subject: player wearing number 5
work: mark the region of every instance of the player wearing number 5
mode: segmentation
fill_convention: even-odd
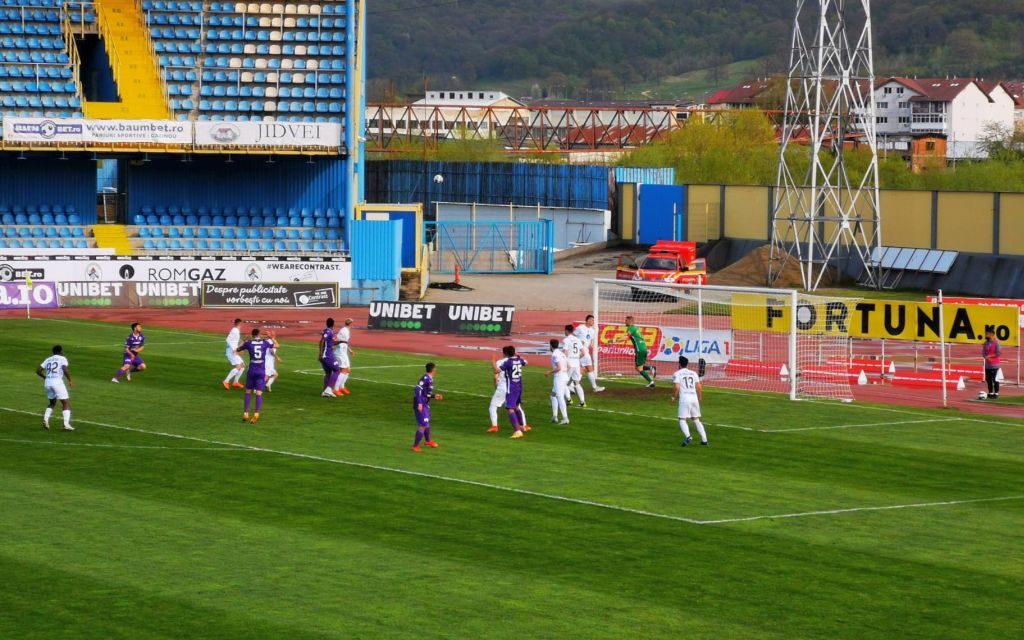
[[[708,441],[704,427],[700,419],[701,415],[700,404],[702,397],[702,386],[699,376],[694,371],[687,369],[688,359],[684,356],[679,356],[679,368],[673,376],[674,390],[673,401],[678,400],[678,414],[679,424],[684,436],[683,447],[688,446],[692,439],[688,425],[688,420],[692,419],[701,439],[701,445],[708,446]]]
[[[48,430],[50,418],[57,400],[61,400],[64,431],[75,431],[70,422],[70,405],[69,394],[63,380],[67,378],[67,386],[72,386],[72,380],[68,370],[69,362],[63,354],[61,345],[57,345],[52,348],[52,355],[42,362],[35,373],[44,380],[44,386],[49,402],[43,416],[43,428]]]
[[[422,451],[421,442],[430,448],[438,448],[438,443],[431,438],[431,428],[430,419],[431,415],[430,406],[431,400],[442,401],[442,395],[434,392],[433,381],[437,366],[432,362],[428,362],[425,366],[425,373],[416,385],[414,392],[413,407],[417,425],[417,430],[412,451],[418,453]]]
[[[260,331],[257,327],[251,331],[251,338],[236,349],[237,353],[247,352],[250,356],[244,395],[244,409],[242,421],[254,424],[259,420],[262,403],[262,396],[265,388],[267,375],[266,370],[266,360],[272,349],[280,347],[273,333],[268,333],[269,338],[260,338]],[[256,394],[254,412],[250,420],[249,413],[252,393]]]

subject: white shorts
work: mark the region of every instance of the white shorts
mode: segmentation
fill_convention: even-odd
[[[69,399],[69,395],[63,380],[53,380],[44,382],[44,388],[47,394],[47,398],[50,400],[65,400]]]
[[[569,378],[568,375],[563,373],[564,374],[557,374],[553,376],[553,380],[552,395],[556,397],[561,396],[565,396],[567,393],[567,386]]]
[[[581,371],[580,367],[581,361],[570,361],[569,365],[568,378],[570,380],[573,382],[579,382],[581,379]]]
[[[680,401],[678,408],[678,417],[682,419],[700,418],[701,414],[699,402],[695,399],[693,399]]]
[[[490,406],[494,408],[498,408],[503,406],[505,402],[506,394],[506,388],[498,386],[495,390],[490,402]]]
[[[346,369],[350,368],[350,359],[348,353],[337,353],[337,360],[341,369]]]
[[[229,347],[227,347],[226,350],[225,355],[229,362],[232,366],[236,366],[244,364],[244,360],[239,354]]]
[[[593,366],[593,361],[591,355],[587,353],[581,357],[580,362],[581,367],[589,367]]]
[[[269,360],[265,362],[265,376],[268,378],[276,374],[276,365],[271,363]]]

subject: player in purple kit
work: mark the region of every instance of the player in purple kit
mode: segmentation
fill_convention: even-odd
[[[242,422],[256,423],[259,419],[262,406],[262,397],[266,379],[266,359],[271,350],[279,346],[272,332],[268,333],[269,338],[260,338],[260,331],[257,327],[251,331],[251,337],[236,349],[237,353],[247,352],[250,356],[244,395],[244,410]],[[249,418],[249,411],[252,392],[256,395],[253,416]]]
[[[436,365],[432,362],[428,362],[425,366],[425,373],[420,379],[415,387],[413,405],[414,413],[418,426],[412,451],[417,452],[422,452],[420,445],[421,441],[428,447],[435,448],[439,446],[437,442],[432,440],[430,429],[430,400],[442,401],[442,397],[440,393],[435,393],[433,387],[433,380],[436,370]]]
[[[131,334],[126,338],[124,347],[122,367],[117,371],[111,381],[114,383],[119,383],[121,377],[125,376],[126,380],[130,381],[132,372],[144,371],[147,368],[140,354],[144,350],[145,338],[142,332],[142,325],[137,322],[131,324]]]
[[[506,382],[506,395],[505,406],[508,411],[510,420],[515,431],[510,438],[517,439],[524,437],[525,428],[520,419],[520,408],[523,390],[523,370],[527,364],[526,360],[515,354],[515,347],[510,345],[507,348],[508,357],[500,364],[499,369]]]
[[[341,370],[341,364],[335,353],[335,348],[337,344],[333,318],[327,318],[325,328],[322,333],[319,345],[319,359],[325,373],[324,378],[324,389],[320,396],[329,398],[337,397],[333,389],[338,380]]]

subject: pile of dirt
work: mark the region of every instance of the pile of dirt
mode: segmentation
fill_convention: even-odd
[[[738,261],[719,271],[709,275],[709,285],[765,287],[768,280],[769,264],[771,257],[771,245],[765,244],[745,256]],[[783,261],[780,274],[772,286],[780,288],[791,288],[800,289],[803,285],[799,263],[794,257],[787,255],[777,256],[776,261]],[[833,286],[839,282],[835,270],[830,268],[821,282],[821,286]]]

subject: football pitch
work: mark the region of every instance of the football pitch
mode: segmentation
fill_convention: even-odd
[[[606,394],[588,394],[588,409],[572,408],[570,426],[551,425],[546,357],[529,357],[524,404],[533,432],[514,441],[505,415],[499,435],[488,434],[487,404],[493,388],[487,362],[360,350],[356,331],[350,397],[323,400],[315,343],[283,341],[278,381],[266,399],[259,425],[241,423],[242,393],[219,386],[228,369],[222,335],[145,327],[148,370],[116,385],[109,381],[118,365],[128,323],[3,320],[0,406],[0,638],[957,638],[1020,638],[1024,564],[1020,533],[1024,528],[1024,422],[937,411],[822,402],[790,402],[780,396],[706,390],[703,409],[712,446],[682,448],[666,372],[653,392],[627,380],[609,380]],[[59,342],[70,361],[73,434],[60,431],[59,407],[48,432],[40,427],[46,397],[35,369]],[[433,406],[433,435],[441,447],[413,454],[412,390],[428,358],[438,363],[435,388],[446,397]]]

